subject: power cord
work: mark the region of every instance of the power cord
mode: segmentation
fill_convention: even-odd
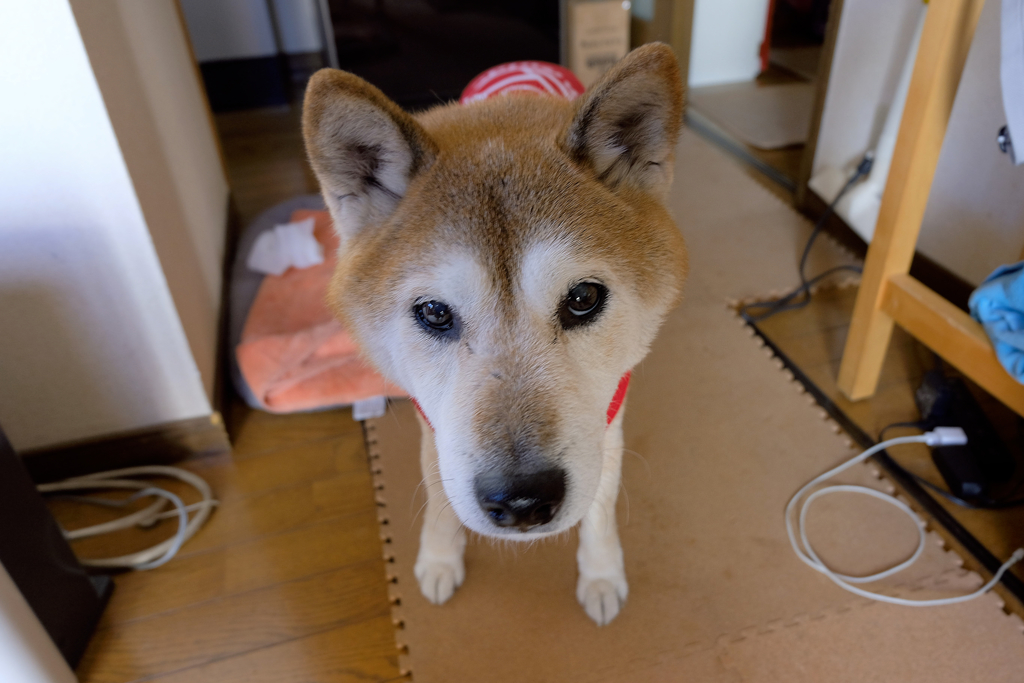
[[[924,443],[930,446],[963,445],[968,441],[963,429],[955,427],[937,427],[926,434],[894,438],[877,444],[851,459],[816,477],[799,489],[786,505],[785,518],[787,533],[792,547],[798,558],[813,569],[823,574],[839,587],[860,596],[887,603],[906,606],[940,606],[964,602],[977,598],[992,588],[1009,568],[1024,558],[1024,548],[1018,548],[986,584],[970,594],[946,598],[923,600],[911,600],[887,595],[862,589],[852,584],[873,582],[887,577],[909,567],[918,559],[925,549],[926,539],[923,522],[908,505],[896,498],[874,489],[855,485],[834,485],[821,488],[808,495],[799,508],[796,530],[792,520],[798,503],[810,489],[889,447],[909,443]],[[861,577],[845,575],[834,571],[823,562],[814,550],[806,535],[805,522],[810,504],[819,497],[838,492],[860,493],[886,502],[905,512],[917,526],[919,537],[918,547],[909,559],[881,572]]]
[[[858,180],[870,173],[873,163],[873,153],[868,151],[858,165],[854,173],[847,181],[816,223],[805,245],[799,264],[798,272],[801,284],[789,293],[778,299],[758,301],[742,305],[739,310],[740,316],[749,323],[758,322],[783,311],[800,309],[811,301],[811,288],[821,280],[837,272],[846,271],[861,273],[863,269],[854,265],[842,265],[831,268],[810,279],[805,276],[806,262],[813,244],[823,228],[826,220],[833,212],[838,203]],[[760,313],[751,313],[750,309],[765,309]]]
[[[108,507],[124,507],[141,498],[154,497],[160,499],[145,508],[110,522],[64,532],[67,540],[76,540],[113,532],[134,526],[149,527],[164,519],[177,517],[178,529],[173,537],[143,551],[111,558],[79,560],[84,566],[144,570],[156,568],[171,560],[187,540],[193,536],[209,517],[214,506],[218,505],[207,482],[200,477],[183,469],[166,466],[141,466],[92,474],[40,485],[36,488],[42,493],[78,502]],[[186,506],[180,498],[172,492],[131,478],[140,476],[157,476],[178,479],[194,487],[203,498],[200,502]],[[136,490],[133,494],[120,500],[60,494],[65,491],[96,490],[119,489]],[[163,511],[169,501],[174,510]],[[189,520],[188,513],[194,511],[195,515]]]

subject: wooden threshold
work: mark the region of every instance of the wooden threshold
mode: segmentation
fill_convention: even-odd
[[[231,447],[221,414],[215,411],[207,416],[176,421],[102,437],[72,442],[46,448],[23,451],[20,455],[33,480],[40,483],[96,472],[140,465],[167,464],[195,457],[229,452]]]
[[[907,331],[1020,415],[1024,415],[1024,386],[1012,378],[1001,365],[982,326],[966,313],[908,274],[898,274],[889,277],[884,285],[879,308]]]

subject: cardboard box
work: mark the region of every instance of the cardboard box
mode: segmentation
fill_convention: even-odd
[[[587,88],[598,80],[605,72],[630,50],[630,2],[626,0],[588,0],[568,3],[568,10],[566,14],[567,65]]]

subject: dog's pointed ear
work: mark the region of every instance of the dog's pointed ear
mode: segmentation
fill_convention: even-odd
[[[598,178],[613,188],[626,185],[647,191],[659,196],[666,192],[672,181],[674,152],[682,122],[683,93],[678,64],[672,49],[663,43],[651,43],[633,50],[577,100],[574,116],[565,134],[563,143],[573,160],[592,167]]]
[[[355,234],[366,225],[378,222],[390,215],[404,194],[412,177],[430,166],[437,154],[437,147],[419,123],[376,88],[354,74],[332,69],[323,69],[314,74],[307,87],[303,113],[303,130],[308,156],[342,240]]]

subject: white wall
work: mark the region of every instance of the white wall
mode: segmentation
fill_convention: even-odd
[[[689,71],[689,87],[695,87],[750,80],[754,79],[760,72],[760,48],[765,36],[769,0],[695,0]]]
[[[194,358],[201,374],[208,399],[213,395],[217,359],[218,323],[229,189],[203,89],[197,75],[184,26],[174,0],[70,0],[74,15],[123,157]]]
[[[814,160],[814,173],[818,173],[824,166],[844,166],[856,163],[866,151],[874,145],[884,123],[917,22],[922,5],[921,0],[844,0],[824,110]]]
[[[215,132],[211,127],[204,92],[196,74],[187,42],[179,26],[179,18],[173,0],[118,0],[117,4],[124,18],[131,50],[140,74],[140,80],[173,180],[173,187],[184,210],[183,221],[196,253],[200,254],[200,274],[210,308],[206,313],[211,322],[216,320],[220,295],[224,251],[226,210],[229,189],[220,158]],[[93,3],[105,0],[87,0]]]
[[[212,411],[168,288],[130,178],[67,0],[0,3],[0,88],[6,103],[0,110],[0,302],[0,422],[16,449],[21,450],[208,414]]]
[[[1005,123],[999,86],[999,3],[994,0],[985,3],[957,95],[932,188],[917,249],[966,280],[977,284],[999,264],[1017,261],[1024,242],[1024,167],[1013,167],[994,142],[997,131]],[[866,151],[874,147],[892,97],[921,6],[920,0],[845,0],[813,167],[813,176],[827,178],[831,168],[848,170]]]
[[[277,54],[278,50],[267,0],[179,0],[186,18],[196,58],[201,62],[271,56]]]
[[[0,564],[0,681],[7,683],[76,683],[75,676],[5,569]]]
[[[952,270],[967,281],[977,284],[999,265],[1018,261],[1024,245],[1024,166],[1013,166],[1008,156],[1000,152],[995,141],[997,132],[1006,122],[1000,87],[1000,2],[989,0],[984,7],[957,94],[923,223],[918,247],[921,252]]]

